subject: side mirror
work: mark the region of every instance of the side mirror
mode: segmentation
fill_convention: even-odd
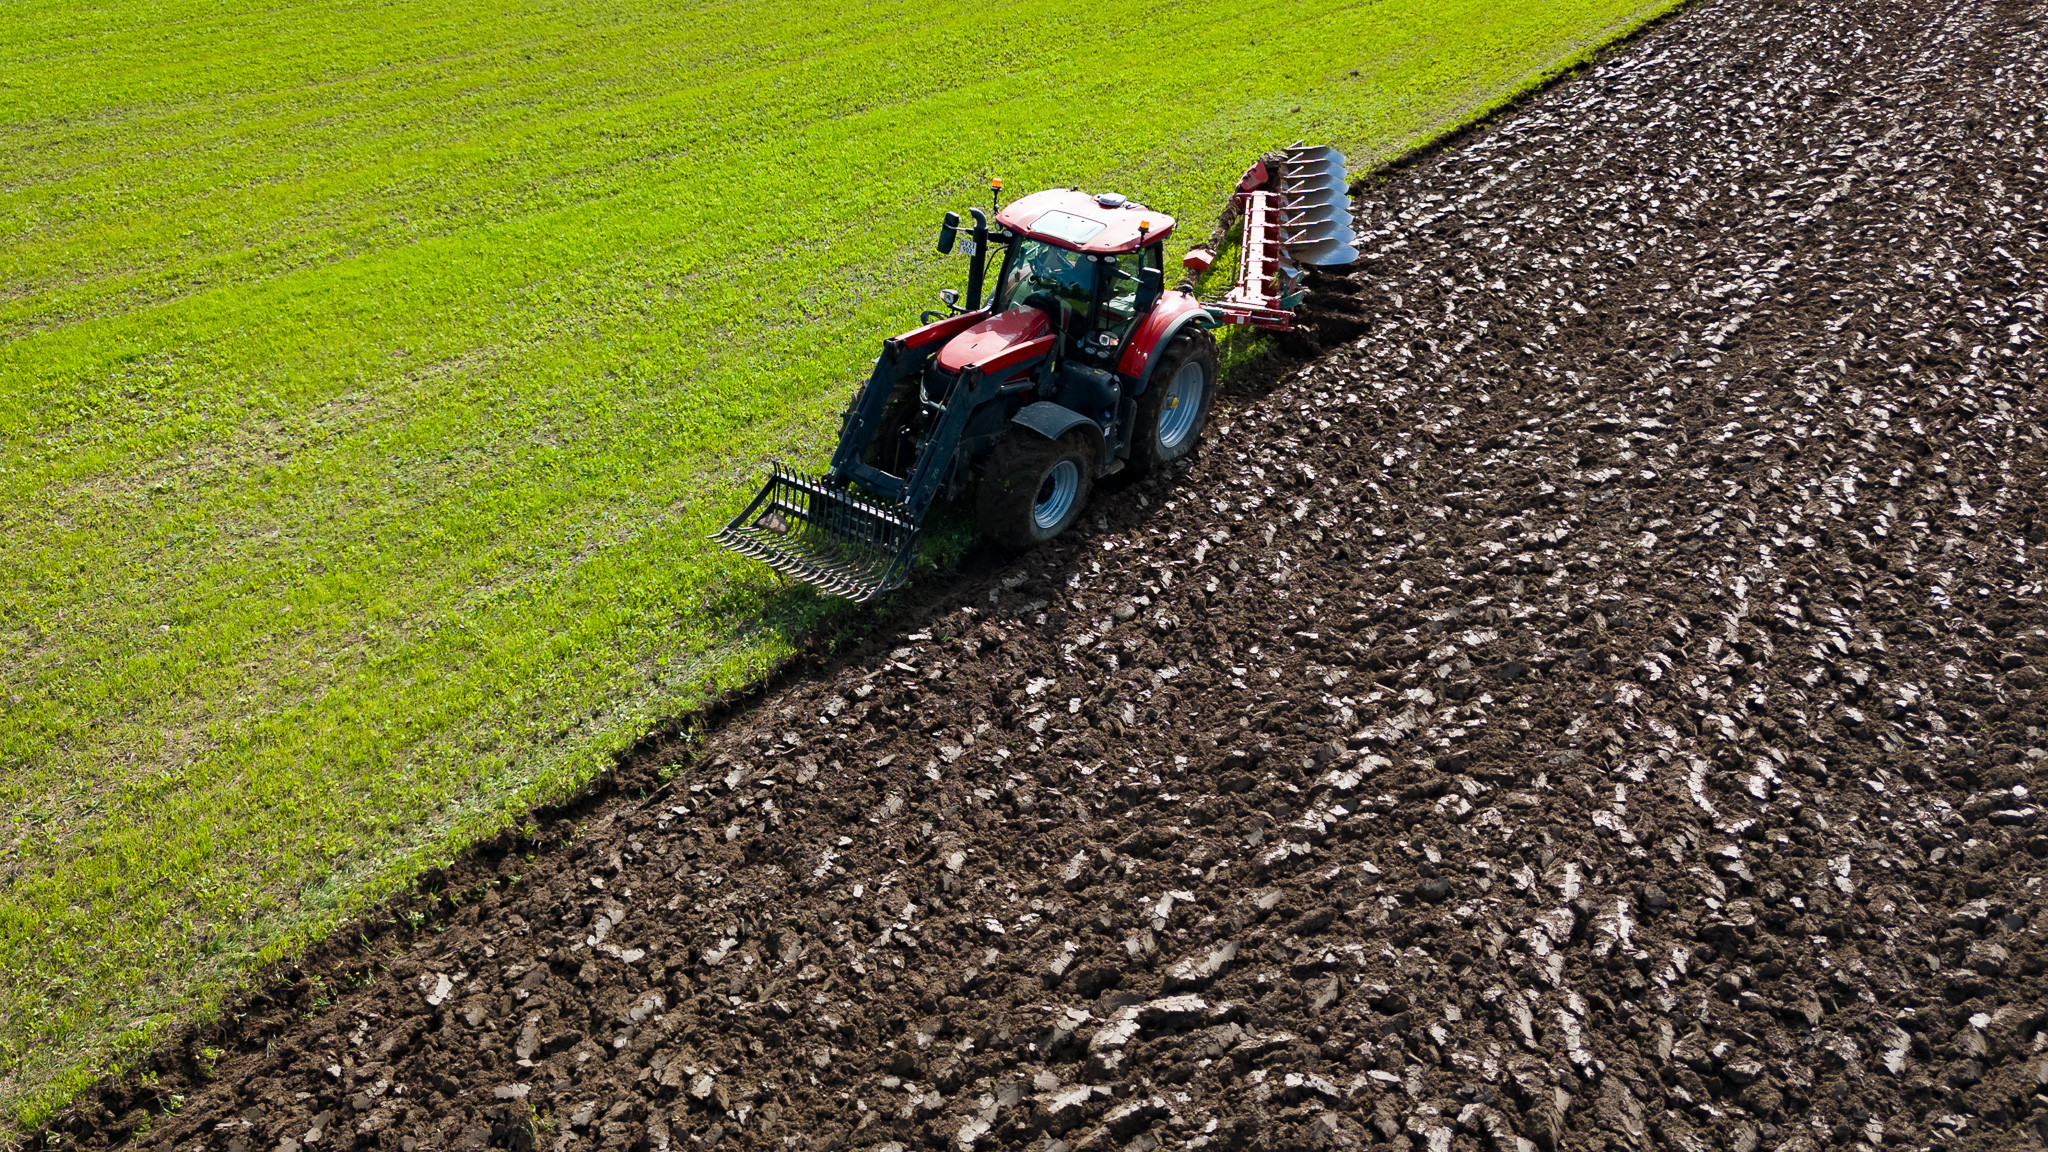
[[[953,250],[960,221],[958,212],[949,211],[945,214],[937,242],[937,251],[941,254],[948,254]]]
[[[1136,303],[1138,312],[1143,313],[1149,310],[1164,292],[1164,279],[1163,270],[1157,267],[1148,266],[1141,269],[1139,277],[1140,282]]]

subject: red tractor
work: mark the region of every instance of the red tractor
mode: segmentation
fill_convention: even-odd
[[[906,581],[920,524],[935,497],[954,497],[978,480],[978,516],[983,535],[1000,545],[1023,549],[1057,536],[1078,518],[1097,478],[1124,471],[1140,474],[1191,453],[1206,424],[1218,378],[1213,328],[1228,323],[1287,329],[1304,294],[1300,267],[1355,260],[1341,154],[1296,145],[1249,168],[1231,203],[1243,219],[1237,281],[1221,300],[1204,303],[1185,287],[1165,288],[1164,251],[1176,221],[1112,192],[1092,196],[1075,189],[1040,191],[997,210],[993,224],[976,208],[968,228],[950,211],[939,233],[938,252],[963,248],[970,260],[964,301],[952,288],[940,294],[947,311],[925,313],[923,326],[887,340],[865,386],[845,414],[830,471],[814,479],[776,470],[752,503],[717,536],[724,545],[825,590],[860,601]],[[1196,248],[1183,264],[1205,270],[1213,256]]]

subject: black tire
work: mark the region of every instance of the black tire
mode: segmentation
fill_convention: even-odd
[[[921,414],[918,379],[914,377],[895,384],[886,405],[879,425],[872,435],[863,462],[892,475],[906,475],[915,461],[917,430],[915,426]]]
[[[1090,494],[1099,465],[1096,444],[1080,429],[1054,442],[1028,429],[1012,427],[991,452],[980,484],[978,518],[983,537],[1001,547],[1022,551],[1052,539],[1078,520]],[[1054,475],[1063,465],[1071,465],[1072,472]],[[1047,523],[1044,514],[1058,511]]]
[[[1130,460],[1133,469],[1139,476],[1191,453],[1203,433],[1214,400],[1218,373],[1218,361],[1214,339],[1205,329],[1189,329],[1176,337],[1153,370],[1146,392],[1139,397]],[[1199,395],[1193,399],[1192,421],[1180,410],[1190,402],[1185,388],[1176,391],[1175,382],[1190,365],[1199,372]]]

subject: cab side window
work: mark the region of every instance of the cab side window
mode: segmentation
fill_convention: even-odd
[[[1105,327],[1116,330],[1127,324],[1134,318],[1138,285],[1138,258],[1136,254],[1120,254],[1104,258],[1104,274],[1109,281],[1104,304]]]
[[[1110,282],[1105,291],[1103,329],[1112,333],[1120,340],[1128,334],[1136,315],[1142,268],[1158,269],[1163,266],[1163,246],[1155,244],[1133,253],[1104,257],[1103,272]]]

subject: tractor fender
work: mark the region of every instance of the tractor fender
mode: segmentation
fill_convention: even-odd
[[[1106,444],[1102,429],[1094,420],[1062,405],[1048,401],[1039,401],[1025,406],[1012,417],[1011,423],[1022,426],[1047,438],[1056,441],[1076,428],[1086,427],[1098,451],[1098,459],[1105,459],[1103,452]]]
[[[1118,372],[1136,381],[1129,394],[1133,396],[1142,395],[1149,386],[1151,374],[1165,351],[1179,334],[1191,325],[1207,327],[1214,323],[1208,312],[1190,293],[1177,290],[1165,293],[1132,333],[1119,360]]]

